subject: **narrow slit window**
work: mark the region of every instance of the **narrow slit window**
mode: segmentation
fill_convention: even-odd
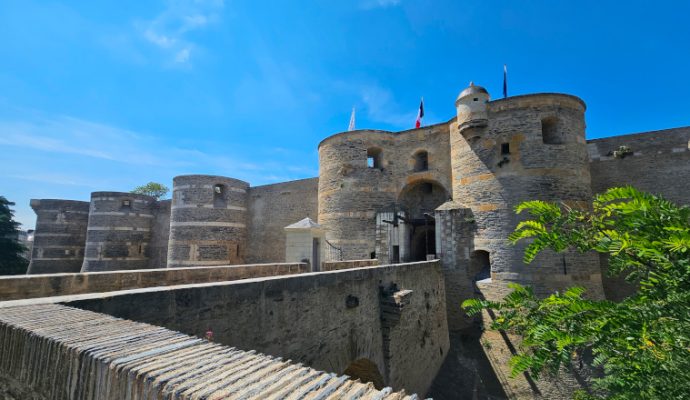
[[[367,150],[367,164],[368,168],[381,169],[382,167],[382,151],[377,148],[371,148]]]
[[[504,155],[509,155],[510,153],[510,144],[508,143],[502,143],[501,148],[501,154]]]

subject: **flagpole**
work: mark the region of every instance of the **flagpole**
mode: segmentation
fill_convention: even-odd
[[[504,71],[503,90],[503,96],[505,99],[508,95],[507,82],[507,66],[508,65],[504,64]]]

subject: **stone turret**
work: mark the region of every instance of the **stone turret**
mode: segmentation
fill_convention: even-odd
[[[455,103],[457,111],[457,122],[459,126],[484,126],[488,123],[487,104],[490,100],[490,96],[487,90],[481,86],[477,86],[471,81],[469,86],[460,93]]]

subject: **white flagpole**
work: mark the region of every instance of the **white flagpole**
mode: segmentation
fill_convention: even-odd
[[[355,129],[355,108],[353,107],[351,116],[348,128],[348,131],[354,131]]]

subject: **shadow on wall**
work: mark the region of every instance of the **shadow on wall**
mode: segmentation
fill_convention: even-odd
[[[364,358],[353,361],[343,372],[344,375],[348,375],[351,379],[356,380],[358,379],[362,382],[371,382],[375,387],[377,389],[381,390],[385,386],[383,377],[375,363],[368,359]]]

